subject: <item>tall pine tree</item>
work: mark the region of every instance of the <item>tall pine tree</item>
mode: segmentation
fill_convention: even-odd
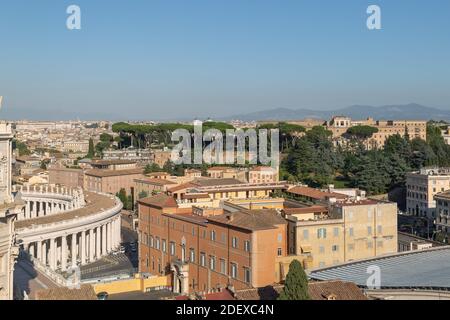
[[[308,280],[306,275],[301,264],[298,260],[293,260],[289,267],[289,271],[286,277],[285,285],[278,299],[279,300],[310,300],[308,289]]]

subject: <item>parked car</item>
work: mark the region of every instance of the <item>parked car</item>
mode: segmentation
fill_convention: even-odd
[[[107,292],[101,292],[98,294],[97,295],[98,300],[107,300],[109,295]]]

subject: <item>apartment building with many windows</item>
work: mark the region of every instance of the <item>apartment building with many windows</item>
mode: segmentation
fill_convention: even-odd
[[[437,216],[436,211],[436,202],[434,198],[435,195],[450,189],[450,168],[424,168],[419,171],[406,174],[406,211],[408,214],[427,218],[430,222],[434,221]]]
[[[285,272],[280,266],[286,264],[287,248],[287,222],[275,209],[250,210],[244,209],[234,212],[225,212],[219,208],[179,208],[174,198],[165,194],[160,194],[155,196],[139,200],[139,272],[154,274],[171,274],[173,291],[178,293],[209,292],[232,285],[237,289],[257,287],[263,287],[280,281]]]

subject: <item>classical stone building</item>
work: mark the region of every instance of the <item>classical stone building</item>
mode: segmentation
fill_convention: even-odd
[[[360,125],[365,126],[370,126],[378,129],[378,132],[374,133],[370,138],[365,141],[368,148],[383,148],[387,138],[393,135],[397,134],[403,137],[407,135],[410,139],[419,138],[426,141],[426,121],[412,120],[375,120],[371,118],[364,120],[353,120],[349,117],[341,116],[336,116],[326,123],[326,128],[332,132],[334,140],[338,143],[345,143],[345,134],[349,128]]]
[[[0,300],[12,299],[13,295],[13,280],[14,262],[19,250],[14,244],[14,222],[17,213],[21,212],[22,208],[22,202],[18,199],[14,200],[11,191],[11,168],[12,146],[12,136],[11,125],[4,122],[0,122]],[[1,96],[0,101],[1,104]]]

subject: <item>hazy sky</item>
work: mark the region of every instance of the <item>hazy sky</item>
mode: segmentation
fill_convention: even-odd
[[[450,108],[450,0],[370,0],[178,0],[130,0],[126,1],[102,0],[0,0],[0,95],[6,96],[0,118],[9,117],[45,118],[46,115],[112,116],[137,119],[157,119],[174,117],[215,117],[281,107],[331,109],[356,104],[400,104],[414,102],[433,107]],[[71,4],[80,5],[82,13],[82,31],[69,31],[66,27],[66,7]],[[382,10],[382,31],[369,31],[366,26],[367,8],[371,4],[378,4]]]

